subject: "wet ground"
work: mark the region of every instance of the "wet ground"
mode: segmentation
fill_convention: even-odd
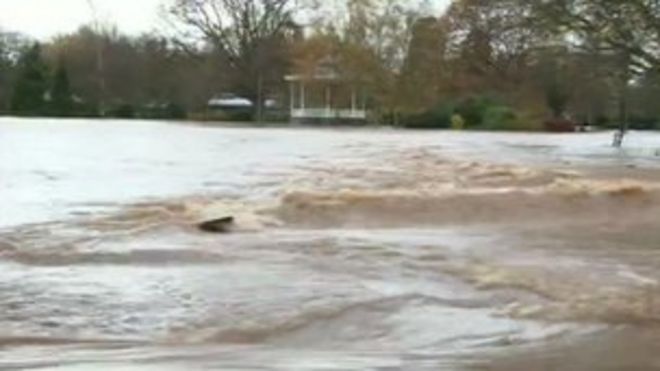
[[[611,133],[569,135],[412,132],[389,130],[265,129],[209,128],[160,123],[98,121],[0,120],[0,369],[93,370],[177,370],[181,369],[280,370],[660,370],[660,245],[660,207],[659,134],[632,133],[624,150],[611,149]],[[209,236],[193,227],[196,221],[228,215],[237,217],[234,234]]]

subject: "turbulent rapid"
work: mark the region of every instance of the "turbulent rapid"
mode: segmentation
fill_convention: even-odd
[[[656,155],[660,134],[632,133],[625,151],[609,148],[610,133],[561,135],[339,130],[210,128],[166,123],[17,120],[2,119],[0,127],[0,369],[98,369],[418,370],[602,370],[660,369],[660,245],[660,174]],[[204,234],[194,226],[202,220],[233,215],[236,227],[227,235]]]

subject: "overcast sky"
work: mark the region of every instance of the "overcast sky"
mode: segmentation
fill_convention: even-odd
[[[90,23],[93,17],[87,0],[0,0],[0,28],[22,32],[40,39],[45,39],[60,33],[75,31],[82,24]],[[93,0],[102,18],[114,23],[123,31],[129,33],[137,33],[151,31],[157,24],[158,7],[162,0]]]
[[[8,30],[21,32],[43,40],[58,34],[75,31],[80,25],[88,23],[92,20],[92,13],[88,5],[88,0],[0,0],[0,28]],[[133,34],[152,31],[159,26],[158,17],[158,9],[163,0],[93,0],[102,18],[117,25],[122,32]],[[449,0],[430,0],[439,7],[443,7]]]

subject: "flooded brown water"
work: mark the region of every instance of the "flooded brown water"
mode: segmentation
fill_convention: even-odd
[[[79,370],[647,370],[660,369],[660,210],[659,134],[633,132],[625,150],[610,149],[611,133],[577,135],[404,132],[392,130],[340,130],[207,128],[164,123],[1,119],[0,130],[0,369]],[[230,215],[237,217],[235,231],[227,235],[208,235],[193,228],[199,220]]]

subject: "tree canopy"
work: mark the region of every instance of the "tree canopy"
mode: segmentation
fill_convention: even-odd
[[[12,97],[10,107],[13,112],[23,115],[40,115],[45,113],[45,102],[48,85],[46,74],[47,68],[42,58],[41,54],[42,50],[40,44],[35,44],[20,57],[17,66],[18,72]]]
[[[449,128],[453,115],[463,115],[465,129],[491,127],[500,117],[506,128],[538,129],[554,119],[616,127],[660,128],[657,110],[660,56],[660,4],[652,0],[453,0],[444,12],[436,11],[429,1],[398,0],[165,0],[168,27],[160,33],[128,36],[113,28],[84,27],[73,33],[60,35],[37,48],[18,35],[0,31],[0,110],[12,109],[16,114],[39,114],[91,116],[102,114],[149,117],[166,116],[168,112],[190,112],[193,117],[206,117],[209,99],[229,93],[248,99],[263,111],[265,102],[275,102],[277,107],[288,107],[289,90],[284,77],[290,74],[309,74],[317,65],[332,61],[341,71],[344,86],[359,88],[376,123]],[[261,118],[263,112],[254,112],[253,117]]]

